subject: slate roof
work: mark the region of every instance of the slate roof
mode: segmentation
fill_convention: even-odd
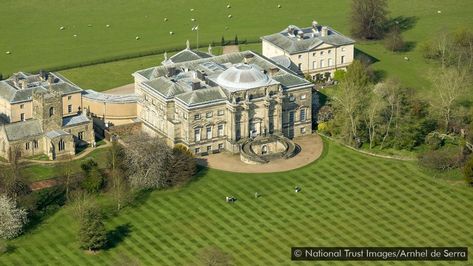
[[[38,91],[42,91],[46,92],[50,88],[54,91],[63,93],[63,95],[78,92],[83,90],[81,89],[61,76],[57,74],[51,74],[54,78],[54,83],[50,86],[47,81],[41,80],[39,76],[21,72],[15,74],[7,80],[0,81],[0,97],[12,103],[28,101],[32,99],[33,92]],[[15,77],[23,79],[27,81],[28,85],[25,89],[16,87],[14,81]]]
[[[288,69],[300,75],[303,74],[297,65],[292,62],[288,56],[284,55],[279,55],[281,56],[272,57],[271,60],[272,60],[279,65]]]
[[[185,93],[183,93],[175,97],[189,106],[192,106],[204,103],[213,103],[221,101],[224,101],[228,99],[228,97],[224,89],[220,87],[212,87],[210,88],[200,89]]]
[[[25,138],[37,136],[42,135],[43,133],[40,122],[37,120],[28,120],[26,121],[18,122],[4,125],[4,129],[8,140],[13,141],[19,140]]]
[[[163,64],[168,65],[168,64],[179,63],[195,60],[204,58],[208,58],[212,57],[212,55],[196,50],[185,49],[181,51],[168,58],[168,60],[164,61]]]
[[[185,68],[193,70],[198,69],[204,69],[203,65],[212,62],[221,66],[229,67],[232,65],[242,63],[245,56],[250,54],[254,56],[252,59],[249,59],[248,63],[257,65],[260,69],[268,70],[277,66],[280,70],[276,76],[288,74],[297,76],[297,73],[280,65],[269,59],[257,53],[250,51],[240,52],[200,59],[182,63],[174,64],[177,69]],[[139,75],[149,80],[154,80],[160,77],[167,79],[165,76],[167,72],[167,66],[159,66],[137,71],[133,75]],[[298,85],[310,85],[310,83],[303,79],[296,79],[299,81]],[[220,69],[215,72],[211,72],[207,73],[210,78],[222,72]],[[293,81],[288,84],[284,84],[285,79],[283,79],[282,85],[294,86]]]
[[[62,130],[52,130],[54,131],[50,131],[45,134],[49,139],[51,139],[61,136],[69,135],[71,134]]]
[[[170,98],[174,97],[176,95],[187,92],[189,91],[187,90],[181,86],[179,86],[174,82],[164,77],[160,77],[158,78],[150,81],[142,82],[149,88],[157,92],[167,99]]]
[[[67,127],[90,122],[90,119],[84,114],[78,114],[80,115],[65,117],[63,118],[62,125],[63,127]]]
[[[331,28],[327,26],[329,34],[326,36],[322,36],[319,34],[314,34],[311,27],[304,28],[300,29],[294,26],[291,26],[299,30],[303,31],[304,35],[304,39],[299,39],[298,37],[290,36],[286,29],[278,33],[273,34],[265,36],[261,38],[286,51],[290,54],[295,54],[310,51],[324,43],[336,46],[346,45],[355,43],[355,41],[348,37],[347,37]]]

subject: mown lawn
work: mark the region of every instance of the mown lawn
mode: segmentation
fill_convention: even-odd
[[[296,2],[285,0],[276,2],[269,0],[256,1],[238,0],[231,1],[231,9],[226,8],[227,2],[215,0],[197,1],[171,0],[153,1],[149,0],[127,1],[77,1],[33,0],[24,2],[11,0],[3,1],[0,11],[0,33],[2,37],[0,44],[0,73],[9,74],[16,71],[35,71],[39,69],[63,66],[152,50],[156,51],[183,48],[188,38],[194,46],[196,42],[196,33],[191,31],[192,25],[199,24],[199,42],[201,47],[207,47],[209,42],[213,41],[219,45],[222,35],[228,40],[233,40],[236,34],[242,40],[257,40],[260,36],[276,32],[285,28],[288,24],[309,25],[314,18],[323,24],[329,24],[344,34],[349,34],[349,0],[303,0]],[[382,43],[358,43],[358,48],[380,60],[374,67],[386,75],[400,78],[406,85],[421,89],[430,87],[424,75],[430,67],[423,59],[420,52],[420,44],[426,40],[435,37],[440,31],[473,25],[473,1],[453,0],[389,0],[391,17],[404,16],[413,20],[412,28],[403,33],[406,41],[410,42],[413,49],[407,53],[394,54],[385,50]],[[130,74],[139,68],[160,64],[162,57],[158,55],[129,62],[114,64],[77,72],[66,72],[73,80],[77,78],[84,87],[101,89],[123,85],[131,81]],[[6,52],[11,50],[12,54],[7,56]],[[174,31],[174,35],[169,35],[169,31]],[[276,8],[279,3],[283,8]],[[134,40],[137,35],[141,40]],[[406,55],[410,60],[403,60]],[[59,30],[62,25],[65,29]]]
[[[469,202],[473,201],[473,191],[465,186],[450,184],[441,179],[435,179],[423,172],[413,163],[394,161],[365,156],[330,142],[325,142],[326,146],[323,158],[308,166],[290,172],[270,174],[249,174],[229,173],[211,169],[200,174],[199,179],[182,189],[154,192],[138,206],[124,209],[120,214],[107,222],[108,229],[122,232],[115,235],[113,247],[96,255],[88,255],[78,249],[77,234],[78,225],[72,216],[70,207],[63,208],[32,231],[9,243],[15,247],[11,253],[0,257],[0,265],[129,265],[136,262],[145,265],[188,265],[194,261],[199,250],[210,245],[219,247],[233,256],[236,265],[290,265],[290,246],[467,246],[471,247],[473,216]],[[235,196],[238,200],[233,204],[225,203],[224,196]],[[365,265],[366,263],[347,262],[329,265]],[[297,185],[302,187],[302,193],[294,193],[293,189]],[[406,265],[405,262],[392,262],[385,265]],[[263,196],[254,199],[254,192],[258,192]],[[451,265],[439,261],[436,265]],[[452,265],[466,265],[461,261]]]

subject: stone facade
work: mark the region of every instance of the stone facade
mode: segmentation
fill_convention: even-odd
[[[333,29],[327,26],[323,26],[314,21],[311,27],[301,28],[291,25],[282,31],[278,33],[262,37],[262,54],[278,62],[290,62],[296,66],[303,74],[309,75],[315,80],[318,74],[324,75],[328,73],[332,76],[335,71],[339,69],[344,69],[354,61],[354,45],[355,41],[345,36]]]
[[[184,144],[196,154],[207,154],[225,150],[239,154],[241,145],[245,140],[259,136],[277,134],[290,138],[311,134],[312,120],[312,101],[313,85],[300,77],[295,73],[278,65],[274,62],[250,51],[201,59],[142,70],[135,73],[135,91],[140,99],[138,106],[138,114],[143,123],[143,131],[165,138],[169,145]]]
[[[36,76],[20,72],[14,75],[10,79],[0,82],[0,102],[2,102],[2,116],[6,122],[0,126],[0,156],[8,159],[14,148],[23,157],[28,157],[43,154],[47,155],[50,159],[59,159],[74,155],[77,147],[87,145],[95,141],[92,120],[82,111],[81,96],[82,90],[60,75],[42,72]]]

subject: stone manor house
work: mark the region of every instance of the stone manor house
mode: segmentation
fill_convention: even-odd
[[[172,57],[164,65],[139,71],[133,74],[135,78],[135,91],[139,98],[138,111],[145,131],[164,137],[170,145],[184,144],[197,154],[204,154],[225,150],[239,154],[241,145],[246,140],[260,136],[278,135],[291,138],[312,133],[312,99],[313,85],[293,72],[258,54],[250,51],[235,53],[190,60],[172,64],[168,64]],[[190,55],[192,51],[184,51]],[[184,57],[181,52],[178,57]]]
[[[8,159],[12,148],[23,157],[45,154],[51,159],[59,158],[75,154],[75,147],[93,142],[94,136],[92,121],[81,109],[81,89],[76,86],[58,74],[42,72],[36,75],[25,74],[21,72],[15,74],[8,79],[0,82],[0,112],[3,123],[0,127],[0,156]]]
[[[317,21],[313,21],[311,27],[302,28],[292,25],[290,25],[285,29],[280,32],[262,37],[262,51],[263,55],[286,67],[294,66],[305,75],[310,75],[315,80],[320,77],[327,76],[332,77],[334,72],[339,69],[345,70],[354,60],[354,45],[355,41],[347,37],[328,26],[322,26]]]
[[[114,95],[87,90],[83,90],[59,74],[42,72],[38,74],[17,73],[6,80],[0,81],[0,156],[8,159],[14,148],[23,157],[29,157],[45,153],[50,159],[59,159],[75,154],[77,148],[94,143],[96,133],[113,125],[132,126],[150,134],[161,137],[171,146],[179,144],[186,145],[196,156],[224,151],[239,154],[242,160],[248,163],[264,163],[274,158],[287,158],[296,154],[297,147],[290,139],[312,133],[313,121],[318,102],[317,91],[312,83],[303,78],[308,74],[316,78],[318,74],[331,75],[338,69],[345,69],[353,60],[354,41],[326,26],[322,26],[314,21],[311,27],[301,29],[295,26],[290,26],[281,32],[262,37],[262,55],[249,51],[213,56],[210,47],[207,53],[190,49],[188,42],[185,49],[164,60],[159,66],[137,71],[132,74],[134,78],[134,95]]]

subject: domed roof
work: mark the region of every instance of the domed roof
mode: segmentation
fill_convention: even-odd
[[[263,86],[267,85],[271,81],[269,77],[261,71],[251,64],[236,64],[223,72],[219,75],[216,81],[221,86],[226,88],[238,90],[241,89],[246,89]]]

